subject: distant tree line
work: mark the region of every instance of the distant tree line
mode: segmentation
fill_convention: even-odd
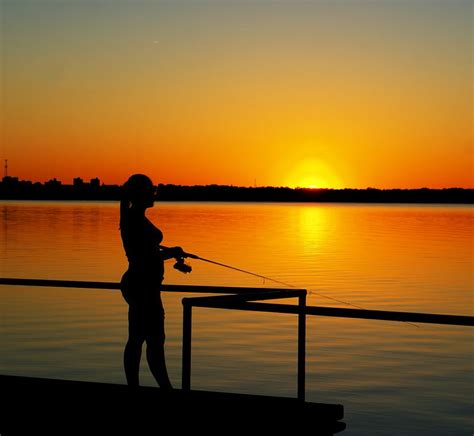
[[[157,190],[157,201],[218,201],[261,202],[345,202],[368,203],[430,203],[473,204],[474,189],[453,188],[439,189],[377,189],[373,188],[361,189],[321,189],[274,187],[242,187],[223,185],[209,185],[187,186],[168,184],[159,184]],[[4,177],[0,183],[0,199],[33,200],[91,200],[102,201],[107,200],[118,201],[120,197],[120,186],[100,184],[100,180],[96,178],[87,183],[79,178],[75,178],[72,185],[62,184],[59,180],[53,179],[43,184],[26,181],[21,181],[14,177]]]
[[[242,187],[215,185],[198,186],[158,185],[158,199],[166,201],[237,201],[260,202],[344,202],[377,203],[473,203],[474,189],[451,188],[447,189],[395,189],[383,190],[371,188],[363,189],[321,189],[274,187]]]

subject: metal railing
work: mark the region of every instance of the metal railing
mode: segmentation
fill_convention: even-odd
[[[200,293],[209,294],[222,294],[217,296],[187,297],[182,299],[183,310],[182,389],[186,391],[191,389],[191,352],[192,330],[192,307],[199,307],[292,314],[298,315],[298,332],[297,399],[305,401],[305,367],[306,345],[306,316],[311,315],[376,320],[439,324],[474,327],[474,317],[470,316],[371,310],[333,307],[306,306],[306,297],[307,291],[303,289],[224,287],[214,286],[177,285],[162,285],[162,290],[168,292]],[[33,286],[71,288],[101,289],[120,290],[120,284],[115,282],[102,282],[36,279],[0,278],[0,285]],[[298,305],[265,303],[259,301],[291,298],[298,297]]]
[[[294,289],[290,290],[282,289],[260,289],[256,291],[249,292],[244,288],[239,290],[234,290],[233,295],[187,298],[183,298],[182,302],[183,306],[183,337],[182,390],[190,390],[191,376],[191,344],[192,322],[192,307],[222,308],[233,309],[235,304],[241,310],[246,310],[245,305],[252,301],[257,301],[275,299],[281,299],[298,297],[298,337],[298,352],[297,391],[297,398],[303,402],[305,398],[305,366],[306,344],[306,311],[305,313],[307,291],[303,289]],[[269,311],[279,313],[278,306]]]

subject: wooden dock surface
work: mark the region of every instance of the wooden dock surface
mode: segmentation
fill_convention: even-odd
[[[201,391],[184,392],[177,389],[170,394],[153,387],[141,387],[135,390],[123,385],[2,375],[0,379],[0,388],[2,400],[0,420],[0,432],[2,436],[21,434],[113,434],[117,433],[134,435],[147,434],[180,434],[184,431],[204,432],[214,434],[234,434],[244,431],[252,434],[256,431],[287,431],[291,434],[333,435],[345,429],[345,423],[340,421],[344,414],[344,406],[317,403],[301,402],[295,399],[276,397]]]

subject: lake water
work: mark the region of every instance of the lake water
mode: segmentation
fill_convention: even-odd
[[[189,252],[309,289],[308,305],[345,306],[324,296],[372,309],[473,315],[473,207],[462,206],[205,203],[157,203],[147,216],[164,231],[166,245],[181,245]],[[470,435],[474,432],[473,405],[473,337],[472,328],[377,321],[308,317],[306,390],[308,401],[345,404],[347,435]],[[0,373],[116,383],[124,383],[122,351],[127,335],[127,307],[118,291],[0,286]],[[119,281],[126,265],[118,228],[118,203],[32,202],[0,202],[0,276],[5,277],[109,281]],[[196,389],[288,396],[296,396],[297,319],[291,315],[195,308],[193,315],[193,352],[192,387]],[[192,275],[183,275],[172,268],[172,261],[166,264],[166,283],[233,286],[275,287],[274,283],[195,260]],[[185,294],[164,293],[167,335],[167,361],[172,382],[179,387],[181,378],[181,299]],[[141,383],[155,385],[143,361]]]

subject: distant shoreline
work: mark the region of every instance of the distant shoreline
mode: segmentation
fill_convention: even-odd
[[[361,189],[320,189],[277,187],[240,187],[224,185],[206,185],[188,186],[165,184],[159,184],[157,190],[157,201],[184,202],[256,202],[301,203],[383,203],[392,204],[396,203],[421,204],[474,204],[474,189],[456,188],[434,189],[425,188],[417,189],[377,189],[373,188]],[[72,185],[64,185],[55,179],[44,184],[25,181],[20,181],[16,178],[7,177],[0,181],[0,200],[37,200],[60,201],[120,201],[121,188],[117,185],[100,185],[99,180],[95,179],[89,183],[82,182]]]

